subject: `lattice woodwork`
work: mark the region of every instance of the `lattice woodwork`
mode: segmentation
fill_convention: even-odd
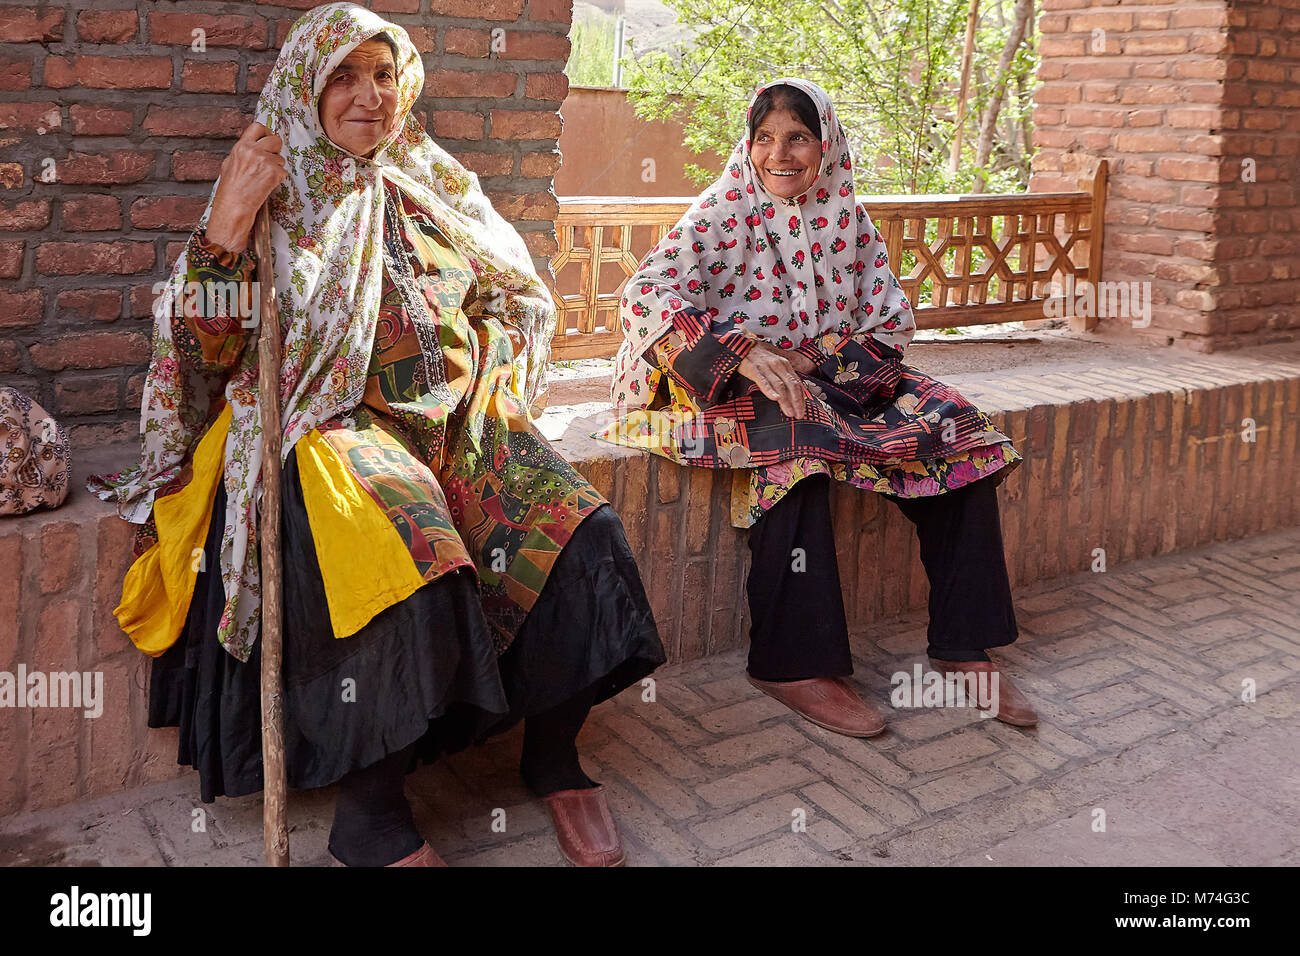
[[[1080,181],[1081,192],[926,196],[865,196],[861,199],[884,238],[891,265],[914,307],[918,327],[926,329],[992,324],[1044,318],[1053,282],[1065,287],[1068,275],[1079,281],[1100,282],[1108,162],[1101,160],[1093,177]],[[556,225],[559,250],[552,264],[555,277],[551,292],[560,315],[552,349],[552,360],[613,356],[621,340],[618,312],[622,288],[645,254],[673,226],[693,201],[689,198],[579,197],[561,199]],[[1091,328],[1097,319],[1071,319],[1072,328]],[[929,224],[936,224],[936,238],[926,240]]]

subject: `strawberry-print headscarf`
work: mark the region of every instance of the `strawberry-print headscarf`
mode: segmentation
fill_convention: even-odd
[[[686,306],[710,312],[715,324],[722,320],[785,349],[796,349],[807,340],[829,332],[854,333],[869,331],[878,340],[901,350],[910,342],[916,327],[910,304],[889,267],[884,240],[855,196],[848,142],[828,94],[813,82],[795,78],[779,78],[757,89],[746,113],[746,129],[719,179],[702,193],[675,227],[657,244],[625,286],[620,309],[625,340],[616,358],[611,397],[616,407],[646,407],[654,396],[661,371],[642,356],[672,326],[671,315]],[[751,163],[749,123],[757,96],[778,84],[798,88],[810,97],[820,118],[822,168],[808,192],[789,200],[768,194]]]
[[[520,337],[510,389],[529,405],[541,388],[556,312],[520,237],[491,207],[474,176],[431,140],[410,112],[425,82],[422,60],[404,30],[360,6],[334,2],[309,11],[294,24],[260,96],[254,118],[283,139],[288,176],[271,198],[274,269],[283,344],[280,398],[284,409],[282,459],[315,426],[355,407],[362,399],[373,342],[382,283],[383,181],[387,178],[415,200],[465,255],[478,277],[480,298],[473,310],[496,315]],[[223,394],[233,412],[225,449],[225,487],[228,501],[220,562],[226,600],[217,638],[233,656],[246,661],[258,633],[260,594],[255,511],[261,495],[261,451],[256,337],[252,335],[228,381],[186,369],[178,360],[171,338],[171,313],[187,279],[187,260],[181,255],[156,308],[152,359],[143,392],[141,465],[121,474],[92,477],[87,487],[106,500],[117,500],[122,517],[139,524],[148,519],[156,492],[177,479],[211,416],[210,400]],[[393,129],[369,159],[351,153],[328,140],[317,114],[318,99],[330,74],[357,45],[382,33],[396,44],[398,98]],[[425,342],[427,365],[434,377],[444,369],[439,346]],[[207,224],[211,198],[199,224]]]

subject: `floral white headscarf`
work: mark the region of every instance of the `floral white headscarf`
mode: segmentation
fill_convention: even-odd
[[[463,252],[478,276],[480,297],[474,310],[496,316],[519,332],[523,347],[517,352],[510,389],[530,405],[542,386],[556,319],[553,306],[519,234],[493,210],[474,176],[432,141],[410,112],[424,85],[423,62],[404,30],[360,6],[336,2],[309,11],[293,25],[259,99],[255,119],[283,138],[288,177],[271,198],[275,282],[283,343],[281,390],[284,459],[297,441],[319,424],[354,408],[362,399],[372,348],[382,283],[383,179],[395,184],[427,211],[434,222]],[[148,519],[156,492],[178,476],[210,418],[210,400],[223,393],[233,412],[225,450],[225,487],[228,501],[220,564],[227,601],[217,636],[231,654],[246,661],[258,634],[260,595],[255,516],[262,490],[256,337],[252,336],[228,381],[186,370],[175,357],[170,318],[187,277],[187,260],[182,254],[156,307],[153,355],[143,392],[141,465],[118,475],[94,476],[87,486],[105,500],[117,500],[122,517],[139,524]],[[369,159],[350,153],[328,140],[317,114],[318,99],[330,74],[357,45],[385,33],[396,46],[398,98],[393,130]],[[199,225],[207,224],[211,198]]]
[[[699,308],[785,350],[797,348],[809,339],[832,332],[848,334],[870,331],[875,338],[902,351],[916,330],[911,306],[889,266],[884,239],[856,198],[847,139],[828,94],[813,82],[795,78],[777,78],[757,90],[746,113],[746,129],[718,180],[703,192],[673,229],[657,244],[625,286],[621,307],[624,341],[616,358],[611,397],[616,407],[645,407],[655,394],[661,370],[642,356],[672,325],[671,315],[684,307]],[[810,96],[820,119],[822,167],[808,192],[788,200],[767,193],[750,160],[749,120],[759,94],[777,85],[793,86]]]

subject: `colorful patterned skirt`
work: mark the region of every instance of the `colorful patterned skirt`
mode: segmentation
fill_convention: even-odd
[[[1008,436],[998,431],[988,417],[955,389],[899,361],[888,361],[873,389],[862,387],[867,377],[845,372],[840,382],[803,374],[807,416],[793,420],[753,382],[736,374],[717,402],[702,405],[696,396],[665,374],[660,389],[667,394],[648,409],[630,409],[590,436],[605,441],[639,448],[685,465],[732,470],[731,521],[736,528],[750,528],[800,480],[822,473],[857,487],[905,498],[934,496],[992,475],[999,485],[1023,460]]]
[[[290,787],[322,787],[413,743],[425,761],[462,749],[589,690],[600,703],[653,671],[665,658],[641,579],[618,517],[604,500],[577,520],[554,557],[511,639],[503,642],[499,623],[489,619],[479,569],[458,536],[454,520],[418,494],[387,509],[408,523],[401,528],[364,488],[365,483],[324,448],[329,428],[312,433],[292,448],[282,473],[283,661],[286,768]],[[194,550],[194,583],[169,646],[156,649],[149,692],[149,727],[179,726],[178,762],[198,769],[202,801],[257,792],[262,786],[260,719],[260,641],[244,663],[227,652],[214,637],[225,602],[218,561],[226,496],[212,449],[219,448],[220,418],[196,454],[189,489],[215,488],[201,523],[195,514],[187,526],[202,528]],[[167,591],[174,606],[178,584],[147,588],[139,579],[158,570],[139,558],[129,575],[118,617],[142,649],[150,650],[151,627],[129,627],[149,619],[148,595]],[[393,447],[352,445],[353,457],[371,460],[369,479],[396,496],[401,469],[381,468]],[[163,533],[156,545],[175,551],[191,544]],[[154,626],[168,615],[153,607]],[[164,531],[187,525],[168,519]]]

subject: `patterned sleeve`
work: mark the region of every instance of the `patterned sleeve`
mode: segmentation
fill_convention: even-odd
[[[232,369],[239,360],[254,323],[244,317],[254,315],[256,290],[253,280],[256,264],[255,255],[249,251],[237,254],[208,239],[205,226],[191,234],[186,250],[188,269],[186,289],[179,308],[172,318],[173,342],[179,357],[194,368],[218,373]]]
[[[836,344],[840,343],[842,336],[836,334],[832,336],[828,335],[818,336],[809,339],[798,347],[794,351],[810,359],[819,370],[834,354]],[[823,344],[823,339],[827,339],[827,344]]]
[[[755,346],[755,341],[739,330],[729,330],[719,334],[711,331],[708,313],[688,307],[672,315],[673,327],[652,345],[644,356],[685,388],[707,402],[717,401],[740,365]]]
[[[869,334],[851,335],[831,332],[811,340],[804,345],[814,345],[815,351],[802,347],[798,349],[818,364],[813,374],[829,381],[864,405],[876,401],[883,395],[891,396],[902,374],[902,352],[879,341]]]

